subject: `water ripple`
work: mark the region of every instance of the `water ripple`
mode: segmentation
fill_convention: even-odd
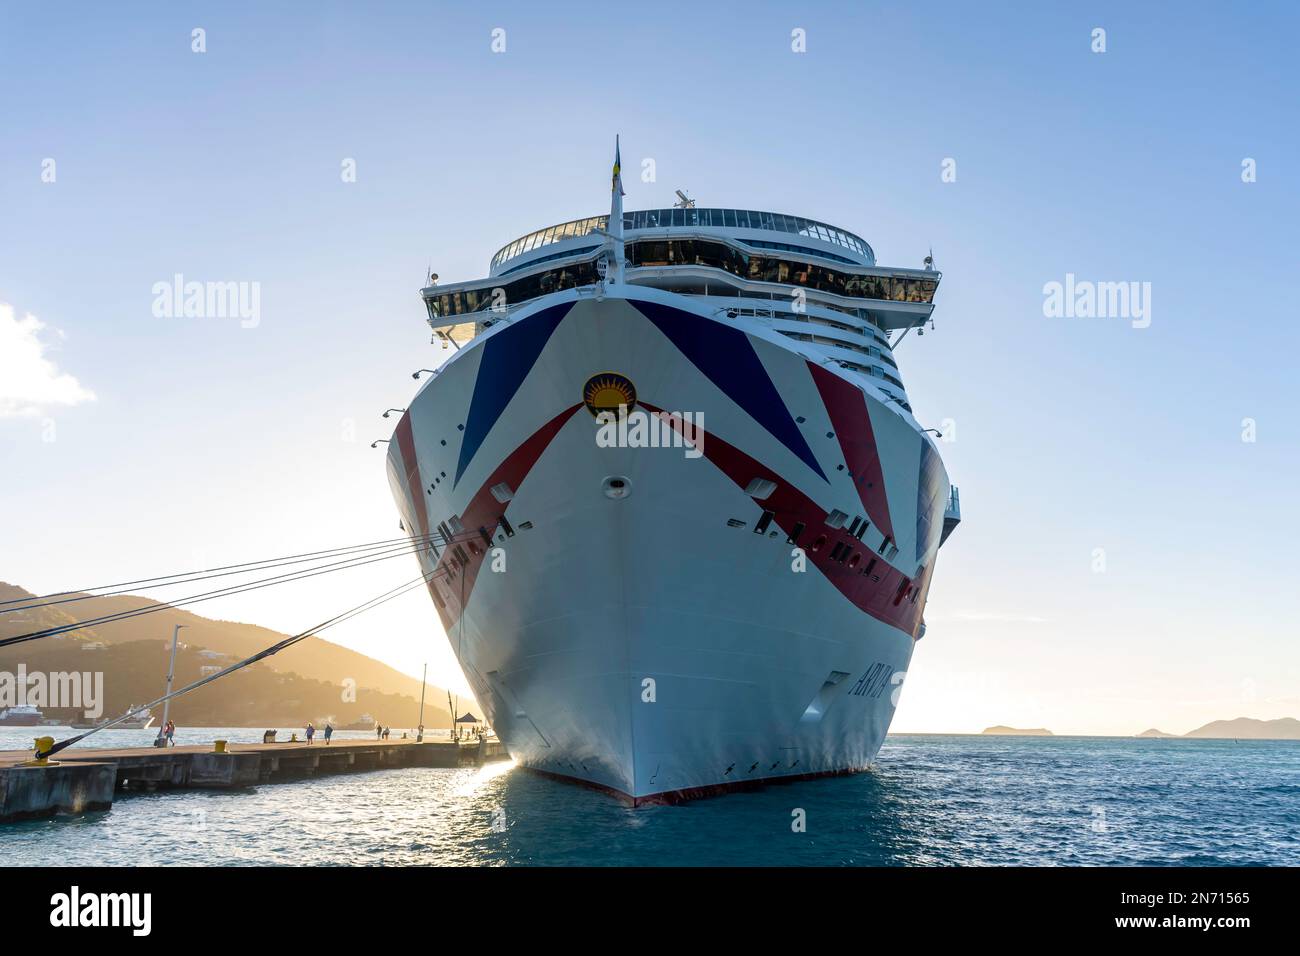
[[[1300,864],[1300,743],[1059,738],[901,737],[889,738],[873,771],[853,776],[778,785],[673,807],[629,808],[599,793],[542,778],[501,763],[477,770],[410,769],[327,777],[239,792],[181,792],[120,796],[112,810],[80,817],[26,822],[0,827],[0,862],[10,866],[52,861],[65,864],[374,865],[1068,865],[1243,865]],[[795,832],[796,810],[806,819],[806,832]]]

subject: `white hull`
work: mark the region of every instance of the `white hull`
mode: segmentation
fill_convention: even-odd
[[[717,319],[707,303],[655,289],[622,287],[597,301],[589,289],[558,293],[520,311],[453,356],[412,402],[389,449],[389,478],[407,531],[424,534],[461,518],[462,570],[451,548],[422,558],[425,571],[445,570],[430,586],[453,648],[493,727],[521,765],[599,785],[638,801],[696,794],[759,780],[861,770],[873,760],[888,729],[913,649],[938,544],[917,520],[919,472],[931,453],[914,420],[881,402],[853,376],[802,355],[794,343],[745,319]],[[582,404],[583,383],[601,372],[615,372],[634,382],[640,406],[702,415],[702,457],[690,457],[686,448],[597,447],[597,422]],[[878,467],[867,493],[835,428],[858,408],[868,421]],[[868,496],[887,509],[853,547],[853,567],[828,555],[847,530],[821,524],[832,509],[865,516]],[[753,352],[758,364],[736,374],[707,357],[717,342],[686,340],[680,322],[696,323]],[[807,550],[806,570],[798,571],[786,533],[811,512],[798,544]],[[744,490],[755,477],[771,477],[779,490],[758,501]],[[631,493],[617,500],[603,493],[610,477],[625,480]],[[765,507],[777,513],[765,534],[753,533]],[[937,494],[945,502],[949,486],[935,455]],[[504,482],[514,495],[503,505],[488,492]],[[517,533],[508,538],[494,526],[502,513]],[[827,394],[840,396],[839,418],[828,409]],[[476,532],[481,525],[492,533],[493,552]],[[879,583],[862,573],[873,558]]]

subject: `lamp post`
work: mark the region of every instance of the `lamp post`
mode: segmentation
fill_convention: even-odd
[[[371,443],[370,446],[372,449],[377,447],[378,444],[383,443],[389,443],[392,439],[379,439]]]
[[[166,680],[165,697],[169,697],[171,693],[174,679],[174,667],[178,641],[178,631],[187,625],[178,624],[174,626],[169,665]],[[167,742],[165,732],[169,719],[170,700],[165,698],[164,704],[163,716],[158,735],[154,742],[154,747],[165,747]]]
[[[412,378],[418,380],[422,373],[436,374],[435,370],[425,369],[420,369],[412,374]]]
[[[392,412],[396,412],[402,414],[406,412],[406,408],[391,408],[387,410],[382,414],[382,418],[389,418]]]
[[[427,680],[427,664],[425,662],[422,679],[422,688],[419,717],[419,724],[417,732],[417,742],[422,742],[423,736],[423,715],[425,695],[425,688]]]

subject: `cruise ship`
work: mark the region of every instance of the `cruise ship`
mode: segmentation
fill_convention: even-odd
[[[939,549],[960,519],[958,500],[930,431],[915,419],[894,353],[901,339],[930,327],[940,275],[927,255],[920,269],[881,267],[867,241],[839,226],[779,212],[699,207],[682,192],[673,207],[625,212],[617,149],[609,212],[532,231],[495,252],[485,279],[447,285],[431,274],[421,294],[434,340],[447,354],[423,379],[388,443],[387,472],[404,531],[418,539],[430,595],[468,683],[517,765],[602,788],[635,804],[680,800],[776,780],[855,772],[870,766],[890,725],[917,640]]]

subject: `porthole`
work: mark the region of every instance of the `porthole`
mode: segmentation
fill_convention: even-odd
[[[623,476],[611,476],[604,479],[602,486],[602,490],[605,496],[611,499],[618,500],[628,497],[631,491],[631,485],[630,480]]]

